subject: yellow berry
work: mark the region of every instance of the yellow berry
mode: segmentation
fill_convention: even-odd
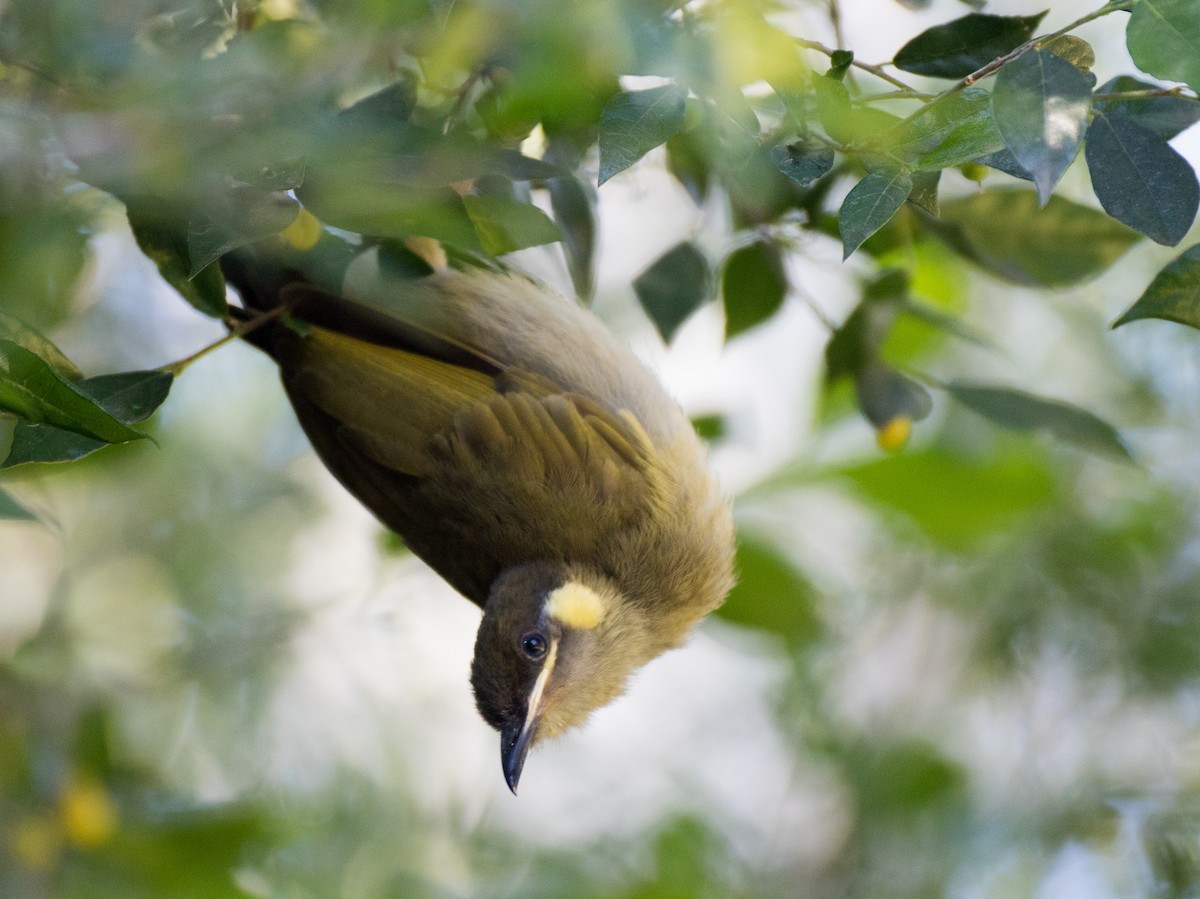
[[[320,239],[322,231],[320,223],[310,212],[302,208],[291,224],[281,232],[281,237],[293,248],[303,251],[312,248]]]
[[[110,841],[116,832],[118,823],[118,812],[115,803],[103,784],[93,778],[78,775],[69,781],[61,794],[59,804],[60,822],[69,842],[76,847],[87,849],[100,847]]]
[[[898,452],[906,446],[911,436],[913,423],[911,418],[900,416],[892,419],[877,430],[876,437],[878,445],[887,452]]]

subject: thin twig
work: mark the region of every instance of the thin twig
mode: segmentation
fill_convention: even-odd
[[[913,87],[886,72],[881,66],[861,62],[856,59],[851,62],[852,66],[867,72],[901,89],[908,91],[915,91]],[[801,39],[797,39],[798,45],[806,49],[810,49],[824,54],[830,57],[837,51],[818,42]]]
[[[1142,90],[1094,94],[1092,100],[1097,101],[1113,101],[1143,99],[1162,97],[1172,97],[1195,102],[1200,101],[1200,97],[1185,93],[1181,85],[1169,88],[1148,89]]]
[[[256,330],[290,311],[290,305],[283,304],[245,321],[235,322],[226,322],[229,329],[229,334],[178,361],[159,367],[159,371],[167,372],[177,377],[192,364],[215,350]]]

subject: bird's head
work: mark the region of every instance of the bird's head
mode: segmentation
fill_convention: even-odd
[[[622,692],[629,673],[646,659],[646,640],[639,613],[624,600],[615,585],[601,574],[556,563],[535,563],[518,566],[503,573],[491,588],[477,637],[472,668],[472,686],[481,716],[501,734],[501,761],[508,786],[515,792],[528,751],[534,743],[555,736],[583,722],[593,710],[611,701]]]

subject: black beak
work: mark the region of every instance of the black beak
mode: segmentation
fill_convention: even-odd
[[[527,754],[532,744],[532,739],[537,721],[528,719],[519,725],[505,726],[501,731],[501,758],[503,771],[507,785],[515,796]]]

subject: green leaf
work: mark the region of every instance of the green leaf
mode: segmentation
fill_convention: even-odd
[[[806,186],[827,174],[832,169],[835,158],[835,152],[830,148],[819,145],[808,145],[798,141],[788,145],[774,147],[771,151],[771,160],[781,172],[801,186]]]
[[[469,196],[463,198],[464,205],[478,233],[485,251],[494,257],[521,249],[555,242],[562,239],[562,234],[552,220],[538,208],[510,197],[500,196]]]
[[[6,491],[0,488],[0,520],[23,521],[36,521],[37,517],[15,499]]]
[[[723,620],[779,635],[795,647],[810,644],[820,634],[821,623],[816,610],[816,591],[810,582],[771,545],[742,534],[738,542],[736,566],[738,573],[738,582],[716,614]]]
[[[710,298],[712,279],[707,259],[692,242],[684,242],[669,250],[636,279],[633,286],[640,303],[653,322],[665,342],[669,343],[680,325],[701,305]]]
[[[1187,83],[1193,90],[1200,91],[1200,13],[1194,0],[1138,0],[1133,9],[1126,33],[1127,44],[1131,57],[1139,69],[1158,78]]]
[[[995,386],[959,383],[944,384],[947,391],[955,400],[996,424],[1012,430],[1041,432],[1092,451],[1128,460],[1133,458],[1119,434],[1112,426],[1093,414],[1079,407],[1059,401],[1041,398],[1022,391]]]
[[[0,409],[6,409],[31,422],[44,423],[112,443],[127,442],[144,436],[116,418],[85,393],[81,382],[66,381],[44,360],[18,344],[0,338]]]
[[[901,374],[880,360],[875,359],[868,362],[857,374],[855,380],[855,391],[859,406],[864,416],[878,430],[899,417],[916,421],[926,418],[932,409],[932,399],[924,387]]]
[[[727,436],[728,426],[725,416],[715,413],[692,417],[691,422],[697,434],[702,440],[710,443],[720,441]]]
[[[1068,62],[1085,74],[1090,72],[1096,61],[1095,52],[1089,43],[1082,39],[1070,34],[1063,34],[1045,42],[1039,42],[1039,49],[1052,53]]]
[[[956,79],[965,77],[993,60],[1011,51],[1032,37],[1036,28],[1046,12],[1026,17],[1005,17],[973,13],[948,23],[928,29],[904,45],[894,58],[894,63],[898,68],[915,74]]]
[[[228,252],[256,241],[277,234],[285,229],[295,220],[300,208],[295,199],[282,192],[265,192],[247,186],[229,192],[204,213],[191,219],[188,226],[187,247],[191,264],[188,274],[189,279],[198,276],[212,263]]]
[[[632,165],[649,151],[663,143],[683,126],[687,91],[677,85],[666,85],[648,90],[617,93],[602,111],[599,128],[600,167],[598,181],[600,185]]]
[[[149,417],[164,401],[173,382],[173,375],[160,371],[137,371],[95,377],[79,381],[75,386],[115,417],[129,426],[138,423]],[[48,424],[18,420],[13,427],[11,445],[0,461],[0,470],[30,463],[52,463],[74,461],[110,445],[108,442]]]
[[[1160,244],[1175,246],[1187,235],[1200,207],[1200,186],[1192,166],[1164,140],[1132,120],[1118,113],[1108,115],[1097,112],[1087,133],[1086,156],[1094,192],[1109,215],[1137,230]]]
[[[992,121],[989,92],[978,88],[968,88],[930,107],[902,125],[889,145],[896,155],[915,162],[922,168],[938,169],[971,161],[978,157],[1002,148],[1004,144]]]
[[[566,177],[548,180],[547,185],[554,217],[561,231],[569,270],[576,293],[585,300],[592,296],[595,281],[594,262],[596,242],[595,198],[590,188],[578,179]]]
[[[775,314],[781,306],[787,293],[788,285],[781,255],[776,244],[765,241],[758,241],[733,252],[726,261],[722,277],[722,294],[725,313],[725,340],[729,339],[765,321]]]
[[[1113,324],[1113,328],[1138,320],[1153,318],[1167,320],[1200,329],[1200,243],[1187,250],[1158,273],[1149,286],[1132,306]]]
[[[39,332],[13,317],[0,313],[0,338],[13,342],[41,358],[45,362],[61,377],[70,381],[76,381],[82,378],[82,373],[54,344]]]
[[[1007,147],[1021,166],[1031,174],[1043,204],[1078,152],[1087,124],[1091,95],[1091,85],[1087,78],[1074,66],[1052,53],[1033,49],[1002,68],[997,77],[992,97],[992,108],[995,124]]]
[[[907,170],[897,168],[893,169],[880,169],[869,173],[852,189],[843,202],[839,214],[839,229],[843,243],[843,259],[848,258],[863,242],[887,223],[911,193],[913,185],[911,174]]]
[[[941,219],[924,222],[932,232],[964,256],[999,277],[1023,285],[1050,287],[1073,285],[1094,276],[1110,266],[1139,239],[1137,234],[1099,211],[1055,196],[1041,209],[1035,194],[1026,190],[994,189],[943,202]]]
[[[1108,115],[1118,113],[1131,119],[1164,140],[1170,140],[1200,120],[1200,102],[1183,97],[1167,96],[1123,99],[1094,100],[1093,108],[1096,113]],[[1117,76],[1097,89],[1097,95],[1154,90],[1158,85],[1138,80],[1130,76]]]
[[[925,452],[907,452],[836,472],[851,482],[866,499],[902,514],[930,538],[954,550],[968,551],[987,536],[1008,532],[1024,518],[1053,501],[1056,483],[1043,465],[1024,454],[981,459],[964,458],[938,449]]]
[[[127,206],[128,220],[135,239],[143,254],[154,263],[163,279],[197,310],[215,318],[223,318],[228,312],[224,279],[218,266],[209,266],[190,278],[191,262],[188,254],[187,228],[173,221],[154,201],[131,202]]]

